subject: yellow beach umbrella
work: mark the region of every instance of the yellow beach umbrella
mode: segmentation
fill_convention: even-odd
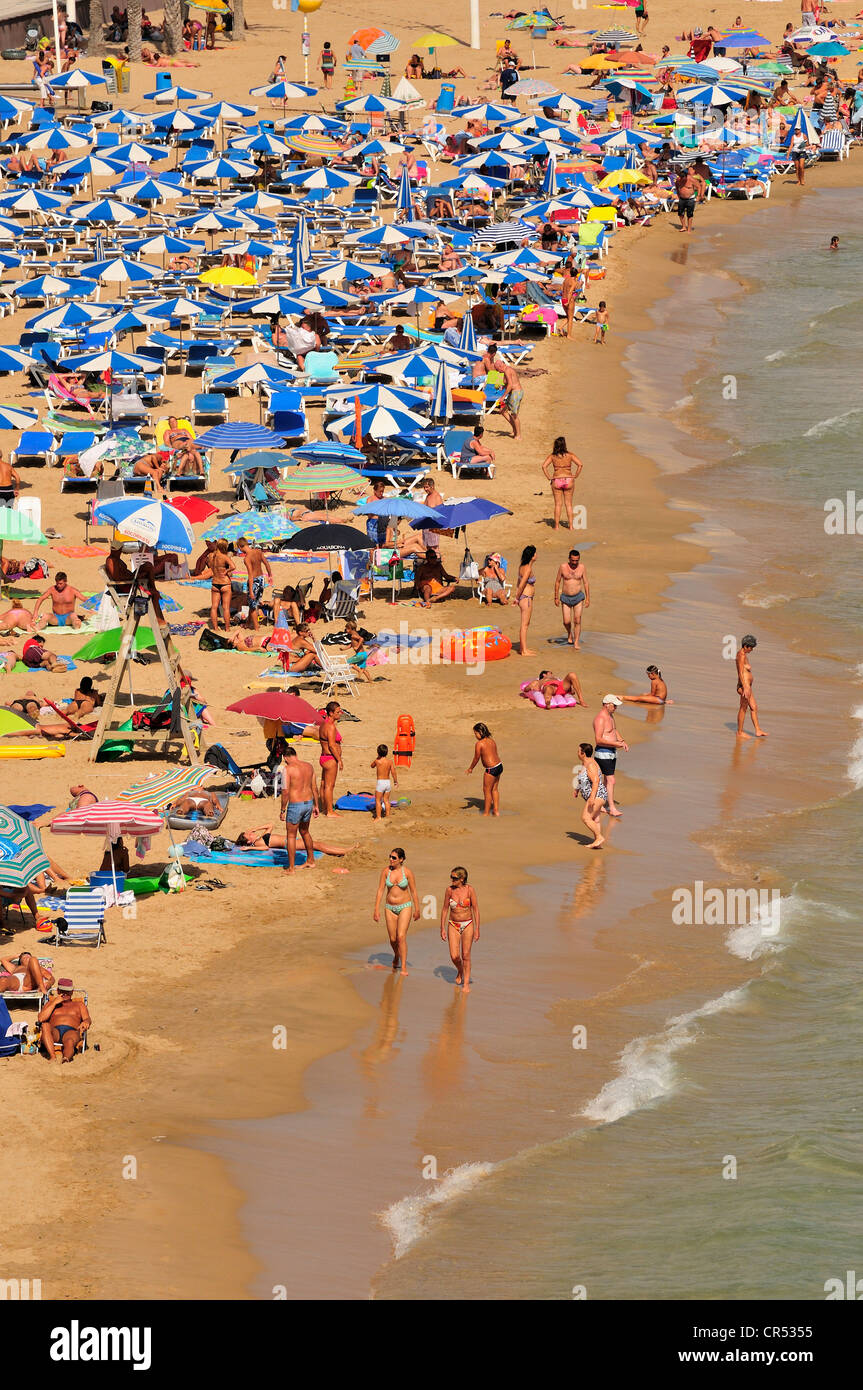
[[[601,180],[597,186],[601,188],[608,188],[629,184],[634,185],[645,184],[649,182],[648,178],[639,171],[623,169],[610,173]]]
[[[603,55],[596,55],[583,60],[579,64],[582,70],[608,70],[620,67],[626,65],[622,61],[608,58]]]
[[[431,50],[451,46],[459,46],[459,40],[445,34],[432,31],[421,36],[416,42],[417,47]]]
[[[210,269],[198,277],[200,283],[212,285],[231,286],[251,286],[257,284],[256,277],[242,268],[229,266],[221,266]]]

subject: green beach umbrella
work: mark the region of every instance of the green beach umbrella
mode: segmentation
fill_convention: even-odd
[[[0,738],[10,735],[24,733],[31,734],[35,726],[35,722],[23,716],[17,711],[4,706],[0,706]]]
[[[0,884],[16,888],[26,888],[38,874],[49,872],[50,862],[42,846],[40,832],[31,824],[4,807],[0,807]]]
[[[93,637],[80,649],[74,653],[74,659],[84,661],[97,660],[109,654],[116,654],[119,650],[124,630],[118,627],[108,630]],[[156,644],[152,629],[146,626],[139,626],[134,636],[133,651],[138,652],[154,648]]]
[[[293,466],[283,470],[282,476],[272,487],[282,497],[306,497],[312,493],[334,491],[349,488],[363,488],[367,480],[357,471],[345,465],[337,463],[321,463],[308,466]]]

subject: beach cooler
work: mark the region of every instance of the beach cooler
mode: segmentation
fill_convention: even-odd
[[[125,887],[125,874],[119,870],[115,873],[109,871],[95,871],[89,875],[90,889],[112,888],[116,880],[118,894],[123,892]]]
[[[455,102],[455,85],[452,81],[442,83],[435,109],[441,113],[449,113],[453,111]]]

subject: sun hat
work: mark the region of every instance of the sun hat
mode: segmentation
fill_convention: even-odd
[[[619,697],[613,694],[607,694],[602,701],[603,705],[611,704],[614,706],[620,706],[623,702]]]

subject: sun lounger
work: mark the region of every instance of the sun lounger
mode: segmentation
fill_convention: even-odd
[[[192,424],[197,424],[200,418],[209,423],[215,422],[220,423],[228,421],[228,411],[226,398],[224,394],[207,392],[197,394],[192,398],[191,413]]]
[[[49,431],[37,429],[22,431],[17,447],[11,451],[10,462],[14,468],[23,464],[45,464],[54,462],[54,441],[53,436]]]

